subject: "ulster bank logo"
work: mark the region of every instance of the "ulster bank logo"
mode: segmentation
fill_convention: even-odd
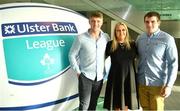
[[[22,23],[14,23],[2,24],[1,29],[2,27],[2,35],[3,37],[10,36],[23,35],[40,34],[57,33],[78,33],[77,30],[77,29],[74,23],[68,22],[26,22]]]

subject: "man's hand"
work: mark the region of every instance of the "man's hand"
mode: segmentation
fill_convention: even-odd
[[[171,87],[165,86],[163,87],[162,88],[160,94],[162,97],[167,98],[171,93],[171,89],[172,91]]]

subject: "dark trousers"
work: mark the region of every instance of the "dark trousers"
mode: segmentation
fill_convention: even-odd
[[[94,80],[94,81],[87,78],[82,74],[79,77],[79,98],[80,102],[79,106],[79,110],[95,110],[96,108],[98,98],[103,84],[103,80],[99,81]]]

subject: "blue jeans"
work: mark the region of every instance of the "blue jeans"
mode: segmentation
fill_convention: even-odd
[[[79,79],[79,98],[80,102],[79,106],[79,110],[95,110],[96,108],[98,98],[103,84],[103,80],[99,81],[94,80],[94,81],[87,78],[82,74],[80,74]]]

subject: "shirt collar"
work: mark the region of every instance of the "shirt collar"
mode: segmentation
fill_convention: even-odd
[[[103,34],[103,31],[101,29],[99,36],[101,38]],[[87,33],[89,36],[90,38],[91,36],[89,32],[90,29],[88,29]]]
[[[153,34],[152,33],[150,37],[152,37],[158,35],[158,34],[160,31],[159,27],[157,30],[157,32],[156,30]],[[146,32],[147,37],[149,37],[147,33]]]
[[[155,36],[160,32],[160,29],[159,29],[152,34]]]

